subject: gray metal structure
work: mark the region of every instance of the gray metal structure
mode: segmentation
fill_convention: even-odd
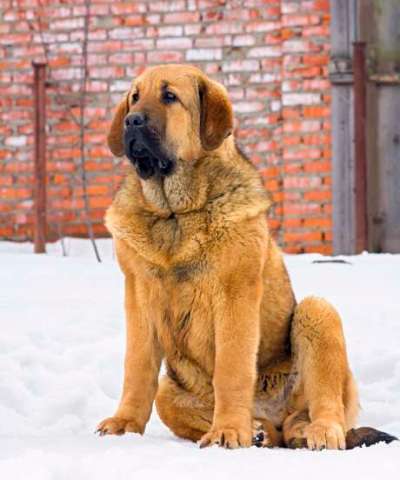
[[[334,253],[356,254],[356,210],[354,132],[354,103],[353,98],[352,43],[359,40],[367,42],[368,83],[367,88],[367,164],[368,168],[367,185],[368,250],[376,252],[400,252],[400,0],[331,0],[331,9],[332,19],[331,28],[332,44],[330,70],[333,93],[332,105],[333,135],[333,218],[334,228],[333,243]]]

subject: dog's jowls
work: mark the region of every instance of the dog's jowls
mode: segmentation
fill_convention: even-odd
[[[297,305],[280,251],[268,232],[265,216],[270,202],[257,172],[234,144],[232,108],[224,88],[192,66],[168,65],[149,69],[136,79],[117,108],[108,138],[110,149],[117,156],[127,156],[133,166],[106,216],[106,224],[114,238],[119,264],[125,276],[125,300],[127,335],[124,384],[120,404],[114,416],[103,421],[98,427],[101,434],[143,433],[155,401],[160,418],[178,436],[199,442],[202,447],[215,444],[229,448],[251,445],[346,449],[346,434],[354,426],[358,411],[358,399],[355,385],[348,363],[340,317],[334,308],[323,299],[310,296]],[[166,363],[166,375],[158,382],[161,361]],[[366,435],[361,434],[351,445],[365,443]]]

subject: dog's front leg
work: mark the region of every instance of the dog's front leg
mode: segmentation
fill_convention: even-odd
[[[200,447],[216,444],[226,448],[249,447],[252,442],[252,416],[254,388],[256,377],[256,362],[259,343],[259,320],[262,289],[261,279],[258,274],[247,273],[231,277],[222,283],[221,290],[221,297],[214,303],[215,313],[215,363],[213,381],[215,404],[213,423],[210,431],[201,438]]]
[[[147,310],[144,288],[135,284],[135,277],[131,274],[125,274],[125,303],[127,331],[126,336],[126,348],[123,390],[119,407],[114,416],[106,419],[99,424],[98,429],[99,435],[112,434],[121,434],[128,432],[143,433],[150,415],[158,384],[158,377],[161,361],[161,354],[152,323],[146,314]]]

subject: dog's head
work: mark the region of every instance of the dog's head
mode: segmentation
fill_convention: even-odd
[[[113,154],[117,156],[126,155],[135,167],[140,177],[144,180],[155,175],[162,176],[172,174],[177,161],[191,162],[202,156],[205,151],[211,151],[219,147],[233,129],[233,113],[225,88],[216,82],[209,79],[197,68],[184,65],[164,65],[148,69],[134,81],[130,90],[124,97],[118,106],[108,136],[108,144]]]

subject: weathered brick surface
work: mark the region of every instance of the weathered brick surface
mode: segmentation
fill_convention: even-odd
[[[228,88],[237,118],[236,134],[240,144],[259,169],[274,202],[269,226],[287,252],[315,251],[331,253],[332,223],[330,89],[327,73],[329,50],[329,0],[229,0],[123,1],[91,0],[88,54],[88,89],[84,136],[90,215],[96,234],[105,235],[102,217],[123,175],[123,167],[105,148],[105,137],[114,105],[129,86],[131,79],[148,65],[166,62],[189,62],[197,65]],[[85,8],[83,0],[2,0],[0,16],[0,237],[21,240],[32,238],[33,128],[32,74],[31,60],[44,59],[43,43],[47,46],[51,84],[48,89],[48,205],[49,237],[54,240],[59,235],[87,235],[80,164],[80,130],[74,119],[79,118],[79,90],[82,77],[82,44]],[[38,31],[38,16],[43,31]]]

